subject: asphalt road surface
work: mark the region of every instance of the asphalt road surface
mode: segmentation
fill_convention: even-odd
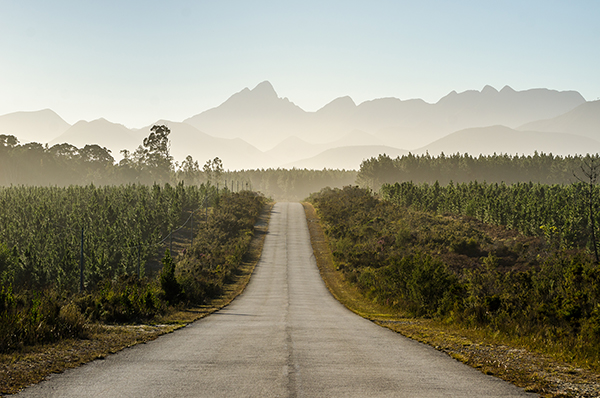
[[[153,341],[51,377],[46,381],[25,390],[18,396],[30,397],[412,397],[532,397],[509,383],[483,374],[429,347],[405,338],[385,328],[380,327],[350,312],[332,297],[321,280],[313,255],[303,209],[299,203],[277,203],[274,208],[261,260],[245,292],[226,308],[191,325]]]

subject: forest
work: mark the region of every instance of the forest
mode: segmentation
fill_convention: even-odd
[[[215,186],[226,187],[233,191],[250,189],[261,192],[266,196],[278,200],[304,200],[309,194],[327,186],[340,187],[354,183],[356,179],[356,171],[348,170],[266,169],[229,171],[219,158],[207,159],[203,165],[189,155],[179,163],[170,156],[168,136],[170,132],[166,126],[156,126],[154,130],[135,151],[121,151],[122,157],[118,162],[108,149],[95,145],[86,145],[82,149],[66,143],[50,146],[34,143],[20,144],[16,137],[8,135],[0,135],[0,186],[22,185],[31,186],[55,186],[84,185],[93,184],[97,186],[136,184],[152,185],[154,183],[175,185],[182,181],[187,185],[195,185],[210,183]]]
[[[409,154],[393,159],[383,153],[377,157],[364,160],[357,175],[356,183],[362,187],[367,187],[377,191],[384,184],[390,184],[406,182],[436,184],[444,186],[451,182],[455,183],[484,182],[510,185],[515,183],[570,184],[578,181],[574,174],[580,172],[582,164],[598,158],[598,156],[583,155],[568,156],[564,157],[536,152],[532,155],[514,155],[502,154],[473,156],[468,154],[441,155],[434,158],[428,154],[422,155]]]

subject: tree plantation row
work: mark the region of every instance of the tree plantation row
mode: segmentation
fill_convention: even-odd
[[[180,184],[174,187],[167,185],[161,186],[128,185],[115,187],[73,186],[65,188],[49,187],[20,187],[0,188],[0,277],[3,284],[11,284],[15,287],[25,286],[37,289],[51,285],[67,290],[77,290],[79,286],[79,273],[83,249],[84,279],[86,284],[94,285],[101,280],[123,274],[137,274],[138,263],[143,265],[163,247],[158,244],[188,218],[192,211],[196,211],[196,219],[200,220],[199,210],[206,204],[215,205],[217,198],[215,189],[204,185],[188,187]]]
[[[409,182],[383,186],[380,191],[382,198],[407,208],[438,214],[451,214],[472,217],[484,223],[504,226],[527,235],[544,237],[549,245],[564,248],[583,248],[587,246],[592,252],[596,242],[591,242],[590,223],[590,198],[600,198],[600,188],[582,182],[568,185],[548,185],[528,183],[517,183],[512,185],[480,183],[474,182],[442,186],[436,182],[432,185],[425,183],[419,185]],[[600,225],[600,214],[592,212],[594,225]]]
[[[2,287],[0,293],[0,352],[10,351],[27,345],[85,335],[89,322],[128,322],[149,320],[179,303],[202,304],[220,294],[240,264],[253,234],[253,227],[266,198],[249,191],[234,193],[208,185],[188,187],[181,183],[176,186],[154,186],[132,185],[113,187],[22,187],[0,188],[0,275]],[[147,262],[162,258],[162,266],[158,274],[144,275]],[[84,289],[79,293],[81,264],[83,268]],[[171,251],[171,237],[182,241]]]

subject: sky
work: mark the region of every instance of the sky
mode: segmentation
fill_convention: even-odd
[[[536,88],[579,91],[588,101],[600,99],[600,1],[499,1],[382,1],[326,1],[182,1],[0,0],[0,114],[51,108],[70,124],[102,118],[138,129],[161,119],[180,121],[214,107],[245,87],[251,88],[268,79],[280,97],[285,97],[307,111],[315,111],[337,97],[350,96],[357,103],[381,97],[420,98],[433,104],[451,91],[481,90],[487,84],[499,90],[506,85],[518,90]]]

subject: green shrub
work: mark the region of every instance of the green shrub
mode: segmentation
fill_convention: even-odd
[[[164,257],[162,261],[163,267],[160,273],[160,284],[163,291],[163,298],[170,304],[175,304],[183,299],[183,291],[175,276],[175,265],[168,249],[167,249]]]

